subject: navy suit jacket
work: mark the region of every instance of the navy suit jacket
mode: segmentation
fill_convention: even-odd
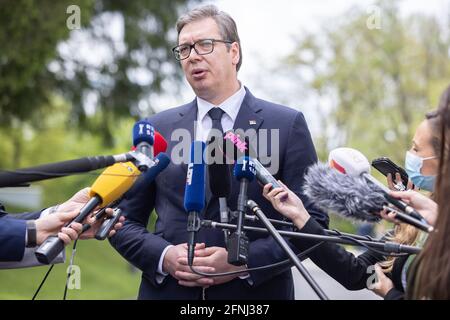
[[[4,211],[4,207],[0,204],[0,261],[19,261],[23,258],[25,250],[25,240],[26,224],[25,220],[39,218],[40,212],[17,214],[8,214]]]
[[[183,206],[187,164],[176,165],[172,162],[157,178],[149,189],[141,191],[130,198],[125,198],[120,205],[127,217],[124,227],[110,240],[115,249],[125,258],[143,272],[138,299],[202,299],[202,288],[190,288],[178,285],[177,280],[168,275],[161,285],[156,282],[158,262],[164,249],[171,244],[187,243],[187,215]],[[246,94],[236,119],[234,129],[279,129],[279,169],[275,177],[283,181],[287,186],[301,197],[310,214],[324,227],[328,227],[328,216],[318,210],[300,193],[305,169],[317,161],[317,157],[307,125],[302,112],[255,98],[246,88]],[[294,299],[294,291],[292,274],[289,267],[250,272],[252,285],[246,280],[237,278],[230,282],[206,288],[203,296],[207,299]],[[197,118],[197,105],[195,100],[188,104],[153,115],[149,120],[155,128],[168,140],[176,129],[185,128],[194,140],[194,124]],[[250,241],[248,268],[272,264],[288,258],[278,245],[270,236],[248,232]],[[248,186],[248,198],[256,201],[269,218],[279,219],[283,218],[262,195],[262,187],[255,181]],[[197,233],[197,243],[205,242],[207,246],[216,246],[225,247],[223,232],[217,229],[202,229]],[[207,204],[199,217],[220,222],[218,200],[207,195]],[[228,200],[228,204],[232,210],[236,209],[239,183],[232,178],[231,195]],[[146,227],[151,213],[154,208],[157,214],[156,228],[154,233],[147,231]],[[167,153],[171,154],[173,147],[180,141],[169,141]],[[269,145],[269,154],[272,149]]]

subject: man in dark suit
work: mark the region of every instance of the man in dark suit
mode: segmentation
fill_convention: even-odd
[[[229,15],[212,6],[205,6],[194,10],[179,19],[177,26],[179,45],[174,48],[175,57],[179,60],[187,79],[197,96],[191,103],[156,114],[149,119],[153,126],[165,137],[171,137],[168,147],[172,162],[158,177],[150,188],[122,201],[120,205],[128,218],[124,226],[110,241],[120,254],[143,272],[139,295],[139,299],[294,299],[293,279],[289,266],[280,268],[212,278],[204,277],[193,274],[187,264],[187,215],[183,207],[183,201],[187,168],[187,163],[177,164],[180,139],[187,132],[190,140],[180,142],[188,146],[193,139],[205,141],[211,129],[218,129],[224,132],[232,129],[245,131],[252,128],[256,134],[264,130],[278,129],[279,139],[268,146],[269,157],[278,160],[279,166],[276,176],[299,195],[305,169],[318,160],[304,116],[298,111],[255,98],[237,79],[237,74],[242,62],[242,52],[235,22]],[[248,265],[239,267],[228,264],[223,231],[203,228],[198,232],[194,263],[198,271],[221,273],[277,263],[287,258],[285,254],[270,236],[247,232],[250,242]],[[248,187],[248,197],[257,202],[269,217],[279,219],[279,215],[262,196],[262,187],[255,182]],[[220,221],[218,199],[207,194],[205,208],[201,214],[201,218]],[[312,216],[325,228],[328,224],[328,216],[317,210],[302,196]],[[230,208],[235,211],[239,186],[238,181],[232,181],[232,191],[228,201]],[[155,233],[148,232],[146,226],[153,208],[158,216]]]

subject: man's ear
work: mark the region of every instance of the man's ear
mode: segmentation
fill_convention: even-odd
[[[239,63],[240,59],[240,45],[236,42],[234,42],[231,46],[230,51],[232,55],[232,61],[233,65],[237,65]]]

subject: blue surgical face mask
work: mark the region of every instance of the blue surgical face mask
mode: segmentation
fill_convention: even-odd
[[[405,169],[409,177],[415,185],[421,189],[433,192],[436,178],[436,176],[425,176],[421,174],[421,169],[423,165],[423,161],[436,158],[435,156],[431,157],[423,158],[407,150],[405,160]]]

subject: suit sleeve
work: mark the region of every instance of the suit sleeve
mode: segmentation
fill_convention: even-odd
[[[0,261],[18,261],[22,260],[24,253],[25,249],[25,245],[26,222],[23,220],[13,219],[6,217],[2,217],[0,220]]]
[[[304,181],[304,176],[308,167],[316,163],[318,159],[312,139],[306,122],[303,114],[299,112],[296,117],[289,136],[288,144],[284,158],[284,164],[282,168],[282,176],[281,180],[302,200],[305,208],[312,217],[324,228],[328,228],[329,220],[328,214],[321,211],[303,194],[302,189]]]
[[[289,130],[287,145],[282,164],[280,168],[281,172],[280,178],[290,189],[300,196],[310,214],[324,227],[328,227],[328,215],[316,209],[301,193],[301,186],[303,182],[303,176],[307,167],[317,162],[317,156],[305,119],[301,113],[298,112]],[[273,264],[288,258],[272,237],[267,237],[251,242],[250,249],[249,267]],[[280,268],[272,269],[271,272],[263,271],[258,271],[250,272],[251,278],[255,286],[266,281],[283,272],[289,270],[292,266],[288,266]],[[292,248],[298,252],[296,248]]]
[[[147,230],[147,226],[150,215],[154,208],[155,196],[155,186],[153,183],[150,188],[144,188],[137,193],[130,196],[126,197],[120,202],[119,206],[123,211],[126,218],[124,226],[109,240],[113,247],[127,260],[142,271],[146,277],[153,285],[158,286],[156,279],[158,264],[160,258],[163,251],[170,243],[158,235],[152,233]]]
[[[38,211],[38,212],[25,213],[9,214],[8,213],[7,217],[12,219],[29,220],[35,220],[40,218],[42,211]]]

